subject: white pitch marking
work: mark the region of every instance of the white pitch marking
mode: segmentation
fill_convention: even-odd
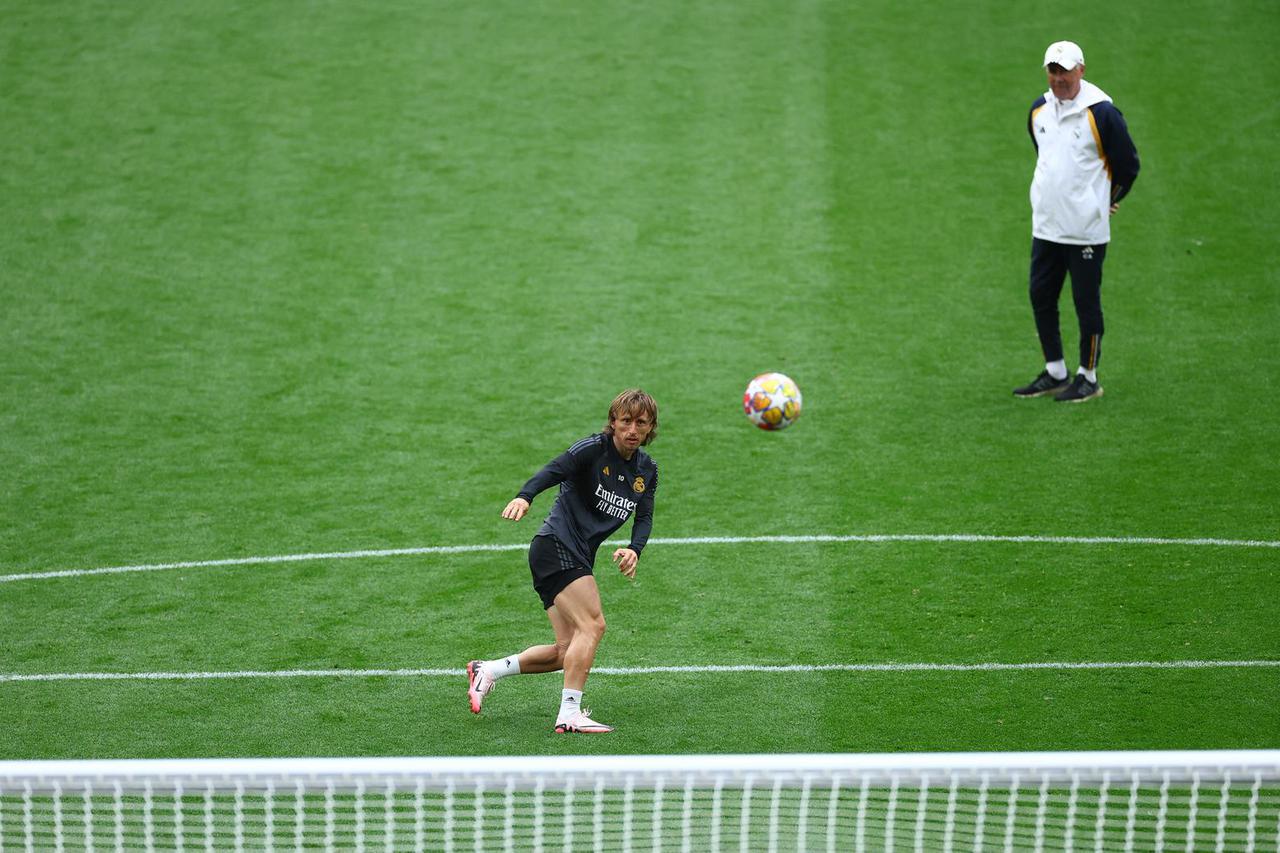
[[[1280,660],[1180,660],[1176,661],[1050,662],[1001,663],[997,662],[958,664],[936,663],[901,663],[765,665],[761,664],[681,666],[599,667],[592,668],[593,674],[626,676],[660,674],[855,672],[873,673],[1027,671],[1047,670],[1056,671],[1084,670],[1253,668],[1280,667]],[[194,680],[272,678],[463,677],[466,669],[450,668],[401,668],[397,669],[331,669],[113,673],[109,672],[12,674],[0,674],[0,683],[20,682]]]
[[[852,535],[780,535],[725,537],[654,537],[649,544],[676,545],[730,544],[881,543],[904,542],[941,543],[1034,543],[1076,545],[1152,545],[1253,548],[1280,548],[1280,541],[1207,538],[1127,537],[1109,536],[1087,537],[1028,535],[940,534],[856,534]],[[0,575],[0,582],[4,582],[181,569],[400,556],[489,552],[524,551],[529,545],[523,543],[440,546],[250,557],[24,573]],[[625,545],[620,541],[610,541],[609,546]]]
[[[0,582],[94,575],[157,571],[190,568],[200,568],[281,563],[436,554],[484,552],[519,551],[527,550],[528,544],[434,546],[413,548],[266,556],[152,564],[0,575]]]

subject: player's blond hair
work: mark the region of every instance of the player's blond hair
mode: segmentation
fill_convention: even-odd
[[[647,393],[638,388],[626,390],[617,395],[611,403],[603,432],[611,437],[614,433],[613,422],[620,416],[628,414],[634,416],[640,414],[647,415],[652,422],[652,428],[642,445],[647,445],[655,440],[658,432],[658,407],[655,400]]]

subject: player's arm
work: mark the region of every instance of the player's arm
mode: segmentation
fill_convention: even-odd
[[[1038,151],[1039,145],[1036,137],[1034,125],[1034,118],[1039,109],[1045,105],[1046,101],[1045,97],[1042,95],[1033,103],[1029,111],[1027,119],[1027,130],[1034,148]]]
[[[502,512],[502,517],[510,520],[517,521],[521,519],[527,512],[530,506],[530,501],[520,497],[516,497],[509,502]]]
[[[526,514],[534,498],[543,491],[575,477],[590,461],[591,455],[588,451],[587,440],[579,442],[550,461],[531,477],[502,511],[502,518],[518,521]]]
[[[652,483],[638,503],[633,522],[629,547],[616,549],[612,557],[621,572],[628,577],[634,577],[639,557],[645,546],[652,531],[655,499],[658,481],[656,468]]]
[[[1120,200],[1128,194],[1137,178],[1140,170],[1139,156],[1122,113],[1112,104],[1104,102],[1091,107],[1098,130],[1104,156],[1111,169],[1111,204],[1113,213]]]

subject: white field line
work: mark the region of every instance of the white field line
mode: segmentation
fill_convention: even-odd
[[[650,544],[677,545],[855,543],[1034,543],[1076,545],[1151,545],[1280,549],[1280,541],[1209,538],[1124,537],[1114,536],[1083,537],[1065,536],[956,534],[856,534],[852,535],[789,535],[652,538]],[[527,543],[515,544],[482,544],[263,556],[23,573],[0,575],[0,583],[5,582],[168,570],[299,562],[439,554],[518,551],[527,550]],[[627,543],[618,541],[606,544],[617,546]]]
[[[591,674],[625,676],[667,674],[858,672],[873,673],[1107,670],[1156,669],[1279,668],[1280,660],[1180,660],[1163,661],[978,663],[960,664],[934,663],[901,663],[765,665],[761,664],[616,667],[593,667]],[[107,672],[14,674],[0,673],[0,682],[130,681],[210,680],[223,679],[286,678],[445,677],[460,679],[466,675],[463,668],[402,668],[398,669],[326,669],[111,673]]]

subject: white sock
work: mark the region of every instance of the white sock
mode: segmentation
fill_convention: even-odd
[[[1046,362],[1045,369],[1052,378],[1059,380],[1065,379],[1068,374],[1066,365],[1064,359],[1052,362]]]
[[[520,674],[519,654],[514,654],[504,658],[490,661],[484,661],[483,666],[493,679],[497,680],[507,676]]]
[[[1077,371],[1078,374],[1084,375],[1089,382],[1095,384],[1097,383],[1096,370],[1088,370],[1080,366]]]
[[[563,689],[560,708],[556,722],[561,722],[566,720],[581,710],[582,691],[567,689]]]

